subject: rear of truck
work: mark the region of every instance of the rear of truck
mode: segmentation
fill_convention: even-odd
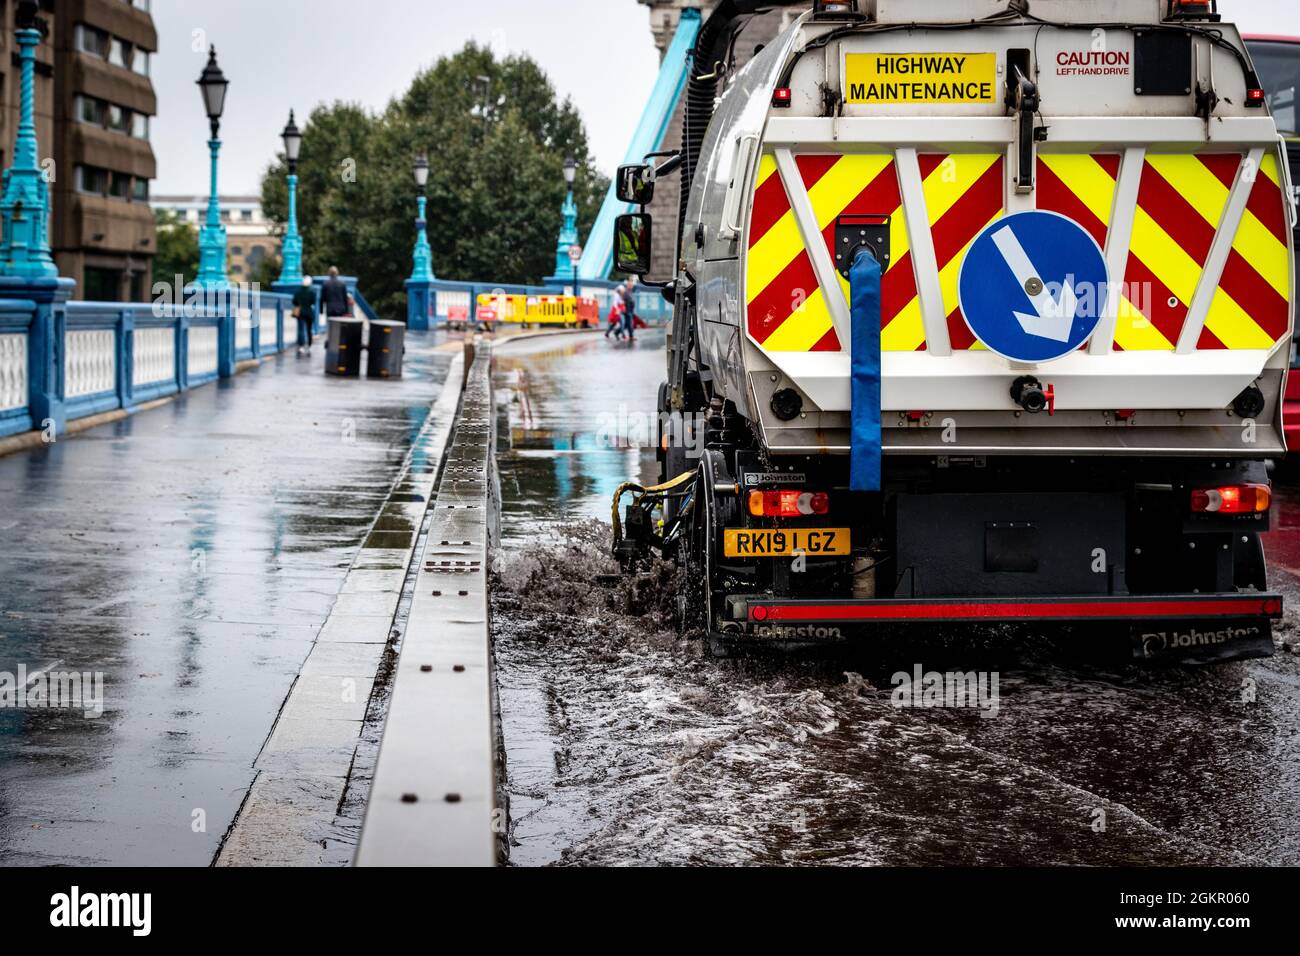
[[[1291,353],[1295,203],[1285,151],[1241,35],[1206,3],[1137,0],[868,0],[820,4],[727,81],[689,175],[668,382],[662,395],[664,480],[695,472],[689,491],[663,491],[666,535],[687,567],[686,618],[716,636],[788,643],[866,638],[883,626],[974,622],[1087,622],[1130,632],[1136,656],[1211,659],[1269,654],[1282,598],[1269,590],[1260,535],[1269,528],[1271,463],[1285,454],[1281,407]]]

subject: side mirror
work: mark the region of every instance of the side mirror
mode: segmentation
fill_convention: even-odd
[[[615,224],[614,253],[616,270],[632,275],[643,276],[650,272],[652,225],[652,217],[642,213],[619,215]]]
[[[654,194],[654,168],[649,165],[626,165],[619,168],[617,176],[617,195],[621,202],[643,205],[650,203]]]

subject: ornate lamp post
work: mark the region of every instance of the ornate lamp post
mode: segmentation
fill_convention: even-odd
[[[298,181],[297,170],[303,136],[295,123],[294,114],[291,109],[289,120],[282,134],[288,168],[288,218],[283,245],[283,265],[279,283],[286,284],[301,284],[303,278],[302,267],[303,242],[298,230],[296,193]]]
[[[44,171],[40,168],[34,114],[34,82],[36,50],[47,30],[47,24],[38,16],[39,4],[32,0],[17,3],[15,40],[18,45],[21,68],[21,101],[13,164],[4,174],[0,213],[4,236],[0,251],[0,273],[7,277],[26,279],[50,279],[59,276],[50,252],[48,236],[49,194]]]
[[[416,221],[417,237],[413,255],[413,272],[405,283],[408,296],[407,325],[412,330],[428,330],[435,311],[436,297],[433,287],[435,279],[431,264],[432,252],[427,236],[427,199],[426,192],[430,168],[426,154],[420,154],[414,163],[413,175],[419,191],[418,214]]]
[[[556,248],[556,262],[554,274],[544,280],[547,284],[560,285],[572,279],[574,296],[579,295],[578,280],[578,263],[571,256],[571,250],[578,245],[579,239],[577,224],[577,208],[573,190],[579,163],[572,157],[567,157],[563,166],[563,173],[567,189],[567,195],[562,209],[563,221]]]
[[[427,236],[427,196],[426,192],[430,168],[426,154],[421,154],[416,160],[413,169],[413,175],[420,193],[418,200],[418,215],[415,223],[417,230],[417,238],[413,255],[413,270],[410,280],[418,282],[432,282],[435,277],[431,267],[432,253]]]
[[[218,161],[221,144],[219,137],[220,122],[229,83],[218,65],[214,45],[210,51],[209,60],[198,81],[210,124],[211,188],[206,223],[199,236],[200,266],[196,284],[205,288],[223,288],[229,285],[226,269],[226,254],[227,236],[225,227],[221,224],[218,194]]]
[[[571,156],[566,158],[563,168],[563,172],[567,188],[567,196],[564,210],[566,230],[571,226],[573,240],[566,252],[571,251],[573,246],[577,245],[578,236],[576,223],[577,211],[576,202],[574,198],[574,186],[578,165],[575,159]],[[578,274],[578,259],[570,254],[575,299],[580,297]]]

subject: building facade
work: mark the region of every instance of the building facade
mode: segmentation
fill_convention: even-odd
[[[42,0],[39,7],[50,30],[38,51],[35,93],[38,141],[50,180],[52,209],[50,239],[59,274],[77,281],[76,298],[109,301],[147,301],[156,236],[148,198],[157,165],[150,142],[150,125],[156,112],[156,99],[150,77],[152,61],[158,45],[149,0]],[[0,167],[12,160],[20,109],[21,79],[14,39],[15,1],[0,0]]]
[[[253,196],[219,196],[222,222],[227,228],[227,274],[233,283],[250,283],[267,276],[267,269],[274,269],[274,278],[278,277],[281,240],[275,231],[275,225],[263,215],[259,197]],[[206,220],[208,201],[207,196],[157,196],[150,201],[154,209],[169,211],[198,231]]]

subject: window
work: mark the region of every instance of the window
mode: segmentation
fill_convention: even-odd
[[[80,122],[101,126],[105,125],[106,115],[106,103],[93,97],[78,95],[76,99],[76,115]]]
[[[230,247],[230,254],[233,256],[239,256],[243,254],[242,246],[237,245]]]
[[[150,53],[144,50],[136,49],[134,53],[131,70],[139,75],[147,77],[150,75]]]
[[[133,183],[132,192],[132,199],[136,201],[147,202],[149,198],[149,180],[142,178],[136,178]]]
[[[114,198],[125,199],[129,199],[131,194],[131,177],[125,174],[114,172],[111,174],[109,194]]]
[[[127,0],[136,8],[147,12],[151,11],[151,0]]]
[[[129,112],[114,104],[107,104],[107,128],[113,131],[127,133],[130,128]]]
[[[1295,136],[1298,128],[1297,119],[1297,91],[1300,87],[1300,45],[1291,42],[1251,41],[1248,46],[1267,94],[1270,108],[1279,129],[1284,136]]]
[[[106,59],[109,55],[109,35],[103,31],[83,24],[76,25],[74,40],[77,50]]]
[[[246,210],[241,210],[239,219],[243,222],[251,222],[253,218],[253,214],[252,210]]]
[[[122,272],[114,270],[87,266],[84,271],[84,295],[86,301],[117,301],[120,294]]]
[[[149,131],[150,119],[147,114],[139,113],[132,113],[131,118],[131,135],[136,138],[145,140],[149,140]]]
[[[106,192],[108,177],[107,171],[96,167],[88,166],[78,166],[77,171],[77,186],[80,192],[98,195],[102,195]]]
[[[222,222],[231,222],[231,211],[228,209],[222,209],[220,212],[220,218]]]
[[[108,61],[113,65],[124,68],[129,68],[131,64],[131,57],[132,49],[131,45],[124,42],[115,37],[109,37]]]

